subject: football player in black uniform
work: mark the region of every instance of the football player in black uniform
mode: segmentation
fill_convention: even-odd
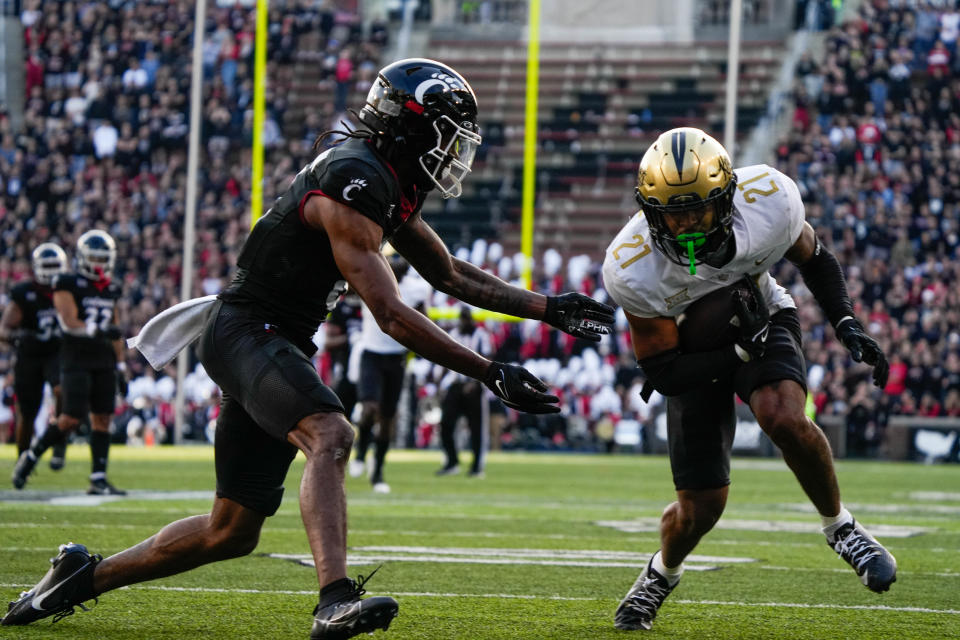
[[[345,416],[351,416],[357,401],[357,385],[349,379],[348,372],[351,353],[360,335],[362,324],[362,302],[355,292],[348,290],[331,312],[325,322],[326,333],[325,338],[325,349],[329,356],[333,378],[331,382],[335,392],[343,405]]]
[[[114,240],[104,231],[90,230],[78,238],[76,259],[77,273],[57,276],[53,283],[53,299],[63,336],[61,359],[62,408],[57,425],[52,425],[34,445],[20,456],[14,470],[14,484],[22,486],[36,462],[45,450],[75,430],[86,416],[90,414],[91,426],[90,443],[92,458],[91,483],[86,493],[101,495],[122,495],[126,493],[107,482],[106,471],[110,441],[109,428],[118,389],[124,396],[126,392],[125,366],[120,332],[116,325],[116,307],[121,288],[110,280],[117,253]]]
[[[597,340],[612,328],[613,309],[575,292],[551,297],[514,287],[453,256],[419,213],[427,194],[436,189],[445,197],[458,197],[479,143],[476,96],[465,79],[443,63],[424,59],[405,59],[383,68],[374,82],[359,118],[365,129],[345,133],[347,141],[322,153],[300,171],[291,185],[253,229],[242,250],[234,280],[216,302],[198,346],[200,360],[223,394],[216,435],[217,496],[210,513],[174,522],[146,541],[102,561],[81,545],[65,545],[43,581],[12,604],[2,623],[19,624],[72,609],[79,603],[121,586],[179,573],[207,563],[249,554],[256,546],[263,523],[280,505],[285,475],[298,449],[307,457],[300,488],[300,505],[321,588],[311,631],[311,639],[345,638],[387,627],[399,609],[396,600],[385,595],[361,599],[366,579],[352,580],[346,575],[346,501],[343,476],[355,434],[337,397],[320,379],[309,357],[316,351],[311,338],[349,282],[389,335],[427,359],[480,380],[512,408],[537,413],[557,412],[557,397],[545,393],[547,386],[522,367],[488,360],[453,341],[429,319],[404,304],[381,248],[387,240],[436,288],[479,307],[545,321],[576,336]],[[38,604],[33,594],[50,593]]]
[[[16,285],[10,293],[10,302],[0,318],[0,340],[16,344],[14,374],[16,439],[19,456],[30,447],[35,421],[42,404],[44,385],[49,384],[59,406],[60,388],[60,333],[53,301],[52,280],[67,270],[67,257],[63,249],[56,244],[48,242],[37,246],[32,253],[33,280]],[[51,466],[55,470],[63,467],[63,451],[55,451]],[[15,475],[13,481],[16,488],[22,488],[23,483]]]

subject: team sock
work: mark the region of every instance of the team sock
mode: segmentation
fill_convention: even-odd
[[[33,454],[35,459],[39,459],[46,450],[64,438],[64,434],[62,433],[57,425],[51,423],[39,440],[36,441],[30,450]]]
[[[386,454],[389,448],[389,442],[378,440],[375,442],[374,461],[375,462],[374,471],[372,477],[376,482],[382,482],[383,478],[383,468]]]
[[[822,531],[828,538],[832,538],[832,534],[843,525],[853,521],[853,517],[847,509],[841,505],[841,511],[835,516],[831,517],[825,516],[821,516],[822,522]]]
[[[110,441],[110,436],[108,432],[98,431],[92,431],[90,435],[90,446],[92,458],[92,469],[91,480],[97,479],[95,475],[99,478],[104,478],[106,474],[107,462],[109,453]]]
[[[342,600],[354,591],[353,583],[350,579],[345,577],[329,583],[320,590],[320,600],[319,604],[321,608]]]
[[[683,573],[684,569],[682,563],[676,567],[668,567],[663,563],[661,551],[658,551],[654,556],[651,564],[653,569],[665,577],[671,586],[675,585],[679,580]]]

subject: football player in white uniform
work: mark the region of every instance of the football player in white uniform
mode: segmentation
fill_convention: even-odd
[[[749,405],[762,429],[780,449],[785,460],[821,516],[828,544],[855,569],[864,585],[876,592],[885,592],[896,577],[896,561],[842,506],[829,443],[819,427],[804,414],[806,387],[799,321],[794,301],[767,271],[784,256],[798,267],[805,282],[855,361],[872,365],[875,384],[885,386],[889,368],[884,353],[856,319],[840,265],[806,221],[798,188],[790,178],[766,164],[733,170],[727,151],[714,139],[696,128],[679,128],[661,134],[640,161],[636,196],[641,208],[609,245],[603,267],[605,288],[626,313],[636,357],[648,380],[647,394],[654,389],[667,396],[669,449],[677,500],[665,509],[661,522],[661,546],[615,611],[615,626],[623,630],[650,629],[659,608],[681,577],[683,560],[722,515],[728,494],[730,453],[735,427],[734,392]],[[743,287],[732,292],[731,304],[739,321],[735,343],[700,352],[683,352],[679,347],[678,318],[697,298],[740,281]]]

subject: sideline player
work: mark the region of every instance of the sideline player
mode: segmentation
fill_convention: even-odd
[[[10,293],[10,302],[0,318],[0,340],[15,344],[14,380],[16,439],[19,457],[30,447],[36,418],[43,401],[44,384],[49,384],[52,389],[58,414],[60,402],[60,334],[51,285],[54,278],[66,272],[68,265],[66,253],[56,243],[48,242],[37,246],[31,254],[33,280],[16,285]],[[63,468],[65,441],[60,440],[49,465],[55,470]],[[22,488],[26,479],[13,474],[13,484],[18,489]]]
[[[396,600],[385,595],[361,599],[368,576],[355,581],[346,576],[347,521],[343,474],[355,434],[336,395],[322,383],[309,357],[317,350],[311,339],[347,284],[360,295],[386,333],[421,356],[482,381],[508,406],[534,413],[558,412],[557,400],[540,380],[520,366],[490,361],[454,342],[429,319],[404,304],[381,246],[388,240],[433,287],[475,306],[543,321],[579,337],[596,340],[611,330],[614,310],[576,292],[549,297],[512,286],[453,256],[419,213],[432,189],[447,197],[459,196],[481,138],[478,131],[476,96],[465,79],[447,65],[428,59],[404,59],[381,69],[358,116],[364,128],[344,133],[346,141],[320,154],[300,171],[288,189],[253,229],[241,250],[234,280],[211,306],[197,350],[205,370],[224,392],[215,437],[217,493],[210,513],[172,522],[151,538],[103,560],[80,545],[64,545],[45,578],[10,606],[2,624],[20,624],[73,610],[75,605],[122,586],[176,574],[209,563],[245,555],[255,549],[264,520],[279,508],[288,467],[299,449],[307,457],[300,487],[300,507],[321,588],[319,602],[313,613],[312,639],[346,638],[388,626],[399,610]],[[34,594],[49,594],[39,603]]]
[[[639,162],[637,198],[641,208],[609,245],[603,267],[604,286],[627,314],[635,355],[652,388],[667,396],[668,444],[677,500],[666,508],[661,520],[661,546],[615,611],[615,627],[629,630],[650,629],[659,608],[681,577],[683,560],[719,519],[727,501],[731,449],[735,427],[734,392],[749,405],[762,429],[780,449],[785,460],[820,515],[827,542],[854,569],[868,589],[883,593],[896,578],[896,561],[842,506],[829,443],[819,427],[805,415],[806,380],[799,321],[794,301],[767,271],[784,256],[797,266],[805,282],[855,361],[872,365],[874,382],[883,389],[890,369],[882,351],[856,318],[840,265],[831,252],[822,246],[807,222],[797,185],[788,177],[766,164],[733,169],[727,152],[716,140],[696,128],[677,128],[661,134]],[[712,351],[685,353],[678,348],[678,317],[694,300],[743,278],[750,294],[733,299],[740,323],[738,343]]]
[[[485,460],[489,444],[488,421],[484,419],[484,409],[483,404],[486,400],[482,387],[476,381],[450,370],[443,377],[439,386],[445,390],[441,404],[440,430],[442,447],[445,454],[445,464],[434,474],[440,476],[453,475],[459,472],[459,462],[455,434],[460,416],[465,418],[470,434],[470,441],[473,458],[468,475],[472,478],[484,478]],[[489,355],[493,351],[491,337],[485,328],[475,323],[470,308],[464,306],[460,311],[458,323],[450,332],[452,339],[482,355]]]
[[[88,495],[125,495],[125,491],[115,487],[107,480],[106,473],[110,443],[110,423],[114,411],[117,392],[125,396],[127,384],[120,331],[116,325],[116,307],[121,291],[119,285],[111,281],[116,255],[115,242],[109,234],[100,230],[90,230],[81,235],[77,242],[76,273],[59,275],[53,282],[53,300],[63,337],[61,370],[62,410],[56,425],[51,425],[39,440],[20,456],[14,470],[14,484],[24,483],[39,458],[47,448],[65,439],[89,414],[91,422],[90,444],[92,463]]]

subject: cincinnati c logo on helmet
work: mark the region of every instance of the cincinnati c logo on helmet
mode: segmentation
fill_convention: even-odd
[[[428,90],[434,87],[441,87],[441,89],[460,90],[464,90],[465,88],[460,80],[453,76],[443,73],[438,72],[431,75],[430,79],[425,80],[419,84],[415,90],[415,98],[418,103],[422,103],[425,95]]]

